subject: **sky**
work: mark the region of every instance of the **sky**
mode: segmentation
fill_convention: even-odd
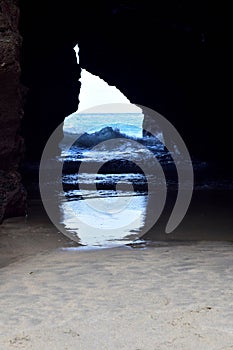
[[[94,106],[99,105],[110,103],[123,103],[130,104],[130,102],[115,86],[111,86],[107,84],[104,80],[99,77],[92,74],[84,69],[82,69],[81,74],[80,82],[82,83],[81,88],[79,96],[79,102],[80,100],[79,106],[77,111],[81,113],[87,109]],[[77,61],[79,64],[79,54],[78,56],[79,51],[78,44],[74,49],[76,53]]]

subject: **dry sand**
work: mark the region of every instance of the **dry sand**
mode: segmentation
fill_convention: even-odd
[[[85,250],[78,248],[67,238],[63,236],[44,218],[34,215],[33,219],[7,219],[1,227],[0,244],[1,267],[0,272],[0,350],[12,349],[85,350],[123,349],[132,350],[164,350],[168,349],[191,350],[233,350],[233,259],[231,242],[190,242],[162,243],[146,248],[121,247],[112,249]]]

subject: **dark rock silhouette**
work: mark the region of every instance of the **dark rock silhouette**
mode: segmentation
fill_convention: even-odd
[[[186,143],[191,155],[205,161],[215,162],[217,166],[229,173],[231,154],[231,131],[229,127],[231,116],[231,98],[229,89],[232,79],[232,63],[231,12],[227,5],[206,1],[191,1],[185,2],[170,0],[153,3],[142,1],[107,1],[95,2],[71,0],[67,3],[51,1],[0,0],[0,95],[1,101],[0,114],[0,168],[6,174],[17,169],[22,155],[23,143],[20,135],[24,136],[26,150],[25,160],[38,162],[46,142],[56,126],[62,122],[67,115],[77,110],[78,103],[80,68],[77,64],[73,47],[79,42],[81,66],[94,74],[98,75],[110,84],[118,87],[132,102],[154,109],[168,119],[177,129]],[[22,87],[19,83],[21,63],[21,84],[27,87],[28,91],[22,120]],[[20,180],[18,180],[18,196],[20,192]],[[12,197],[11,205],[14,209],[14,201]],[[18,23],[20,10],[20,23]]]

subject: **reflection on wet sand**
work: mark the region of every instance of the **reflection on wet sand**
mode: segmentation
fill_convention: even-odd
[[[137,196],[128,194],[123,196],[110,196],[86,199],[84,200],[77,200],[63,201],[60,206],[61,212],[61,223],[65,225],[66,230],[73,236],[73,239],[81,244],[91,246],[111,246],[127,244],[139,238],[140,228],[144,225],[147,201],[147,196]]]

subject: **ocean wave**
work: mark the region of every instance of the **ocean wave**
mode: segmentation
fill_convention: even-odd
[[[159,149],[164,149],[164,146],[160,139],[159,140],[160,135],[158,135],[158,137],[152,135],[148,135],[144,137],[135,137],[125,133],[122,133],[118,128],[114,128],[110,126],[105,126],[107,127],[102,128],[99,130],[92,133],[88,133],[86,132],[81,135],[77,135],[77,138],[73,145],[83,148],[90,148],[102,142],[113,139],[122,138],[132,140],[140,143],[143,145],[151,147],[155,146]],[[74,134],[66,132],[64,134],[66,138],[70,138],[68,137]]]

